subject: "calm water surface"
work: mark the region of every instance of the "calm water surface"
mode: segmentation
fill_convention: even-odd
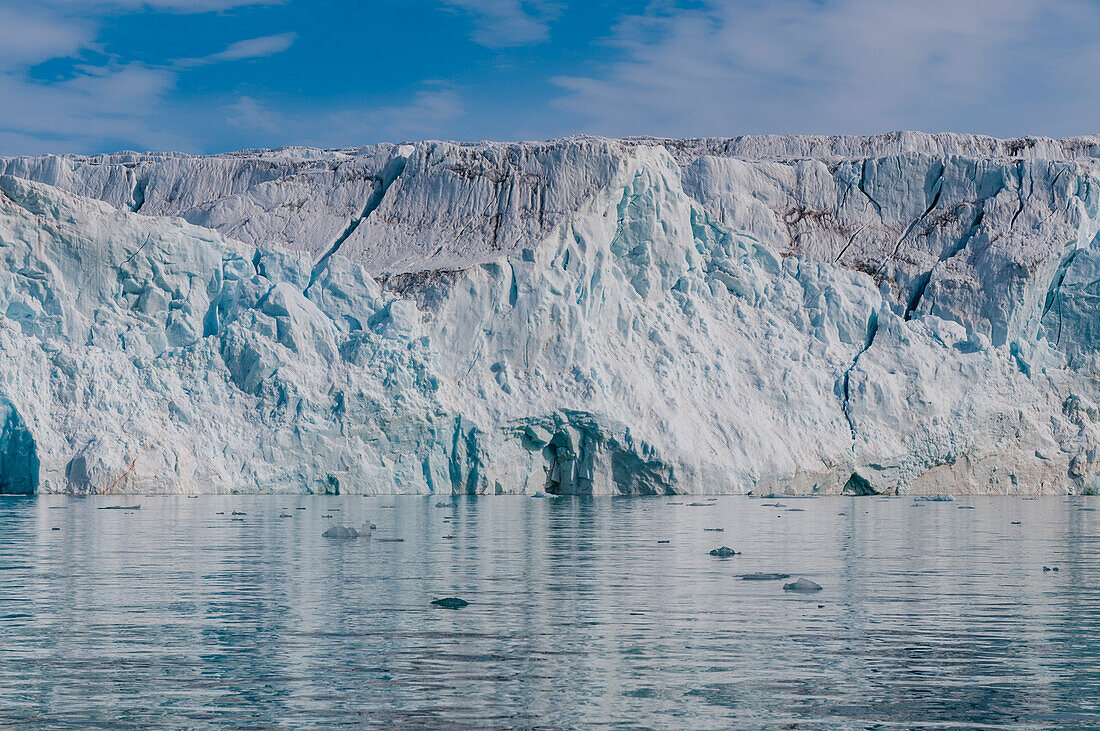
[[[386,726],[406,728],[578,727],[651,728],[1039,728],[1100,726],[1100,510],[1100,498],[974,498],[915,506],[909,498],[825,498],[781,501],[731,497],[696,506],[697,498],[537,499],[518,497],[448,498],[338,497],[70,498],[44,496],[0,502],[0,726],[55,728],[317,728]],[[825,587],[811,596],[782,591],[782,582],[742,581],[738,575],[758,570],[808,577]],[[321,532],[333,524],[360,525],[367,518],[378,526],[370,542],[324,540]],[[433,608],[429,601],[450,595],[470,601],[461,611]],[[732,559],[712,558],[707,551],[724,544],[744,553]],[[138,511],[99,510],[117,504],[141,504]]]

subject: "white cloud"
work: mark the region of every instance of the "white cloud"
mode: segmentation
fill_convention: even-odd
[[[76,149],[95,149],[103,140],[138,141],[150,147],[175,148],[186,145],[186,141],[154,121],[158,115],[161,100],[174,87],[175,77],[172,73],[135,64],[89,69],[65,81],[46,85],[27,82],[9,75],[0,75],[0,98],[7,100],[0,107],[0,129],[22,136],[40,140],[41,144],[29,146],[40,150],[69,151]],[[12,152],[27,152],[26,147]]]
[[[50,59],[75,53],[93,41],[95,32],[94,26],[89,22],[56,17],[48,13],[32,10],[22,10],[9,6],[0,6],[0,69],[18,65],[31,65]]]
[[[295,144],[329,147],[355,146],[378,140],[403,141],[440,135],[465,111],[457,91],[443,84],[431,83],[413,93],[411,98],[404,104],[381,106],[362,105],[325,110],[311,109],[298,112],[274,110],[255,98],[243,96],[225,109],[227,121],[234,127],[264,138],[266,144],[273,146]]]
[[[211,61],[224,61],[259,58],[280,53],[290,48],[297,36],[294,32],[273,35],[244,40],[233,43],[223,51],[207,58]]]
[[[545,0],[443,0],[445,5],[464,11],[473,17],[475,25],[473,40],[479,44],[492,48],[515,47],[543,41],[549,37],[549,23],[558,13],[560,9],[556,3]]]
[[[0,5],[0,154],[52,151],[97,151],[105,146],[130,145],[151,148],[195,149],[197,141],[191,138],[190,125],[180,123],[185,116],[170,100],[180,73],[193,66],[266,57],[286,50],[295,41],[295,33],[286,33],[238,41],[209,56],[151,65],[100,53],[96,34],[104,13],[147,7],[173,12],[196,12],[256,4],[256,0],[52,0],[26,4],[15,1]],[[46,81],[31,73],[34,66],[55,59],[68,61],[65,76]]]
[[[268,57],[288,50],[297,38],[295,33],[291,32],[238,41],[231,44],[222,51],[203,57],[179,60],[174,65],[181,67],[204,65],[212,63],[252,59]]]
[[[345,98],[340,103],[272,101],[253,89],[226,108],[225,97],[199,99],[183,81],[195,66],[263,58],[286,51],[297,40],[293,32],[239,40],[214,54],[145,64],[99,45],[100,25],[106,18],[132,12],[192,13],[268,4],[265,0],[0,0],[0,154],[49,151],[88,152],[125,146],[203,150],[213,145],[310,144],[329,146],[424,137],[569,134],[581,130],[605,134],[720,135],[767,132],[872,132],[902,128],[985,132],[1004,136],[1029,133],[1059,135],[1092,132],[1100,111],[1100,96],[1091,93],[1100,56],[1100,0],[651,0],[645,12],[620,19],[601,47],[570,49],[594,60],[583,72],[553,78],[559,91],[547,106],[536,83],[528,90],[462,88],[482,105],[467,111],[455,86],[425,84],[411,88],[404,101],[378,106]],[[565,0],[433,0],[471,19],[475,42],[503,49],[546,41]],[[65,62],[34,68],[56,58]]]
[[[272,134],[277,133],[285,122],[280,115],[267,107],[260,101],[249,96],[241,96],[238,100],[224,108],[226,119],[231,126],[252,132],[259,132],[265,134]]]
[[[1088,92],[1100,62],[1100,3],[1084,0],[711,0],[692,10],[652,7],[647,14],[628,18],[617,27],[610,43],[622,53],[620,60],[585,76],[559,77],[554,80],[566,93],[556,105],[589,121],[594,131],[607,134],[728,135],[756,132],[871,132],[895,129],[958,130],[1008,135],[1025,133],[1070,134],[1086,132],[1100,110],[1100,99]]]

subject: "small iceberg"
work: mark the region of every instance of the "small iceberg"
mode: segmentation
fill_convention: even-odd
[[[141,510],[141,504],[131,506],[119,505],[105,506],[97,508],[99,510]]]
[[[346,526],[333,526],[323,532],[322,537],[336,539],[355,539],[359,537],[359,532],[354,528]]]
[[[914,498],[915,502],[949,502],[954,501],[954,497],[951,495],[921,495]]]
[[[768,581],[781,580],[790,578],[790,574],[780,573],[754,572],[755,573],[744,574],[739,577],[743,580],[750,581]]]
[[[799,578],[798,580],[784,585],[782,590],[796,592],[814,592],[822,590],[822,588],[819,584],[804,578]]]
[[[726,546],[721,546],[721,547],[714,549],[709,552],[709,555],[724,558],[741,554]]]

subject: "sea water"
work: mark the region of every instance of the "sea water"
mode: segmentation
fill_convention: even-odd
[[[1097,499],[988,497],[935,503],[880,497],[796,499],[659,497],[615,498],[272,496],[38,498],[0,499],[0,726],[53,728],[318,728],[388,726],[406,728],[584,727],[639,728],[1039,728],[1100,725],[1100,513]],[[323,539],[326,527],[375,523],[370,539]],[[815,593],[784,591],[798,577],[821,585]],[[787,580],[747,581],[740,576],[755,572],[790,574]],[[455,611],[430,604],[448,596],[468,603]],[[741,553],[727,559],[708,554],[723,544]]]

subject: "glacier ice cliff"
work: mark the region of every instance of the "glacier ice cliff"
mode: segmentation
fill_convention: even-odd
[[[545,143],[423,143],[331,150],[296,148],[205,156],[127,153],[0,159],[0,492],[209,492],[256,491],[573,494],[775,492],[859,493],[1100,493],[1100,138],[998,140],[973,136],[900,133],[870,137],[752,137],[690,140],[573,138]]]

